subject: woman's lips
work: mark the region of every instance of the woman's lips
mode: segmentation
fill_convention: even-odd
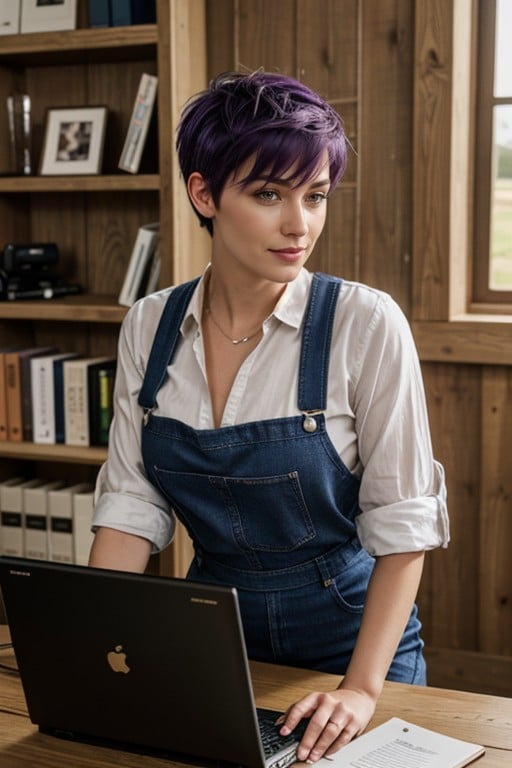
[[[282,249],[269,249],[271,253],[281,260],[290,263],[295,263],[302,257],[305,252],[305,248],[284,248]]]

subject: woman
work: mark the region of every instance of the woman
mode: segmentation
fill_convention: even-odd
[[[304,717],[311,718],[298,750],[298,759],[312,762],[335,751],[367,727],[385,679],[425,684],[425,669],[415,601],[426,549],[448,544],[448,528],[442,470],[433,459],[420,368],[407,321],[390,296],[366,286],[308,272],[304,267],[324,226],[328,198],[344,172],[348,147],[340,117],[323,99],[292,78],[260,71],[250,74],[223,74],[186,106],[178,131],[178,153],[191,204],[212,238],[211,263],[200,280],[164,290],[138,302],[127,315],[120,336],[114,420],[111,429],[109,455],[98,480],[91,565],[143,571],[151,553],[170,544],[174,513],[182,520],[194,542],[195,556],[188,577],[237,586],[249,657],[322,670],[345,675],[337,690],[311,693],[290,707],[280,725],[285,735]]]

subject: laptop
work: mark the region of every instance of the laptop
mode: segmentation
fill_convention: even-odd
[[[280,713],[255,707],[236,589],[178,579],[135,574],[21,558],[0,557],[0,586],[30,718],[41,731],[55,736],[199,764],[235,764],[252,768],[284,768],[295,760],[296,745],[305,727],[284,740],[273,723]],[[271,731],[271,741],[276,737],[283,743],[264,748],[257,716]]]

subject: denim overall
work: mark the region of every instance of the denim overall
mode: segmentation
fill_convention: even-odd
[[[344,674],[357,638],[367,586],[375,563],[358,541],[354,519],[359,512],[358,501],[359,480],[345,467],[327,434],[325,416],[331,332],[341,280],[317,273],[313,278],[303,329],[298,386],[298,409],[302,414],[213,429],[196,430],[179,420],[153,415],[157,393],[173,360],[180,337],[179,329],[197,280],[175,288],[170,295],[155,336],[138,402],[144,410],[142,453],[147,476],[166,497],[193,540],[196,553],[187,578],[237,587],[249,658]],[[415,606],[387,678],[395,681],[425,683],[425,668]]]

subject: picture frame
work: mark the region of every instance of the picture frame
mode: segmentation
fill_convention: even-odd
[[[39,175],[93,175],[101,172],[107,115],[107,108],[103,105],[62,108],[49,108],[47,112],[44,139],[39,171]]]
[[[20,32],[23,33],[57,31],[64,30],[72,30],[76,28],[77,18],[77,0],[21,0]]]

